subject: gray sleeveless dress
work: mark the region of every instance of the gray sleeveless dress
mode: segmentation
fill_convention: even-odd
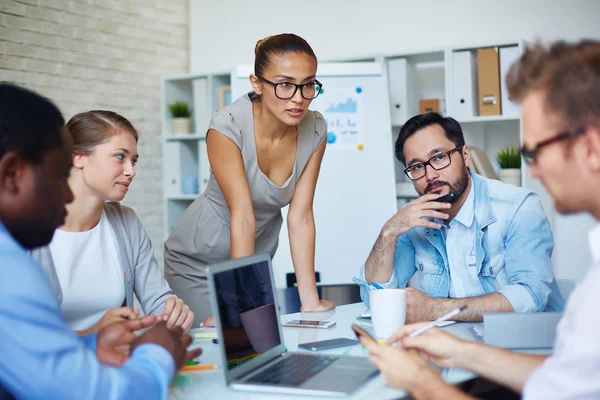
[[[281,187],[271,182],[259,167],[257,158],[251,97],[255,94],[250,93],[241,97],[232,104],[215,112],[210,123],[209,129],[214,129],[231,139],[240,149],[249,186],[256,220],[255,253],[269,252],[273,258],[278,245],[278,239],[282,222],[281,208],[289,204],[293,196],[296,185],[309,159],[326,138],[326,124],[322,114],[309,110],[297,128],[298,132],[296,159],[291,176]],[[206,277],[203,270],[206,265],[224,261],[230,259],[230,215],[228,207],[212,170],[206,189],[186,210],[165,243],[165,276],[175,294],[184,300],[191,308],[195,315],[194,327],[207,318],[212,315]]]

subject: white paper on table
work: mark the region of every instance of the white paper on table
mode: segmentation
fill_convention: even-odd
[[[473,327],[474,332],[480,337],[483,338],[484,334],[484,327],[482,326],[477,325]]]

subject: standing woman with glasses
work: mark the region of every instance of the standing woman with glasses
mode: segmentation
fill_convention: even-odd
[[[215,112],[209,126],[206,140],[211,170],[211,175],[206,189],[184,213],[165,244],[165,274],[174,292],[190,305],[196,317],[196,324],[211,316],[210,301],[204,267],[209,264],[265,252],[275,255],[283,219],[280,208],[290,205],[287,219],[291,251],[303,312],[324,311],[335,307],[335,303],[319,299],[316,286],[314,262],[315,248],[315,225],[312,205],[318,176],[326,145],[326,122],[320,113],[308,110],[312,100],[319,95],[322,85],[316,78],[317,59],[310,45],[302,38],[293,34],[282,34],[268,37],[258,42],[255,48],[255,70],[249,78],[254,91],[244,95],[232,104]]]

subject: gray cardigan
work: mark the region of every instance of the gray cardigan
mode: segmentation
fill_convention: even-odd
[[[106,202],[104,208],[109,222],[113,230],[117,243],[118,255],[125,273],[124,280],[126,297],[125,305],[134,308],[134,292],[140,303],[145,315],[157,315],[161,313],[168,297],[175,296],[164,278],[153,252],[153,247],[141,222],[133,210],[116,202]],[[62,292],[49,246],[34,249],[31,253],[32,257],[40,263],[53,288],[60,305],[62,301]]]

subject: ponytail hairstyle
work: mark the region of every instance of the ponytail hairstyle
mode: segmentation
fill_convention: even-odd
[[[295,53],[306,54],[314,58],[316,64],[317,62],[317,58],[312,48],[304,39],[297,35],[289,33],[285,33],[272,36],[268,36],[263,39],[258,41],[255,47],[255,55],[254,74],[257,76],[262,76],[264,72],[270,65],[272,56],[283,55],[289,53]]]

